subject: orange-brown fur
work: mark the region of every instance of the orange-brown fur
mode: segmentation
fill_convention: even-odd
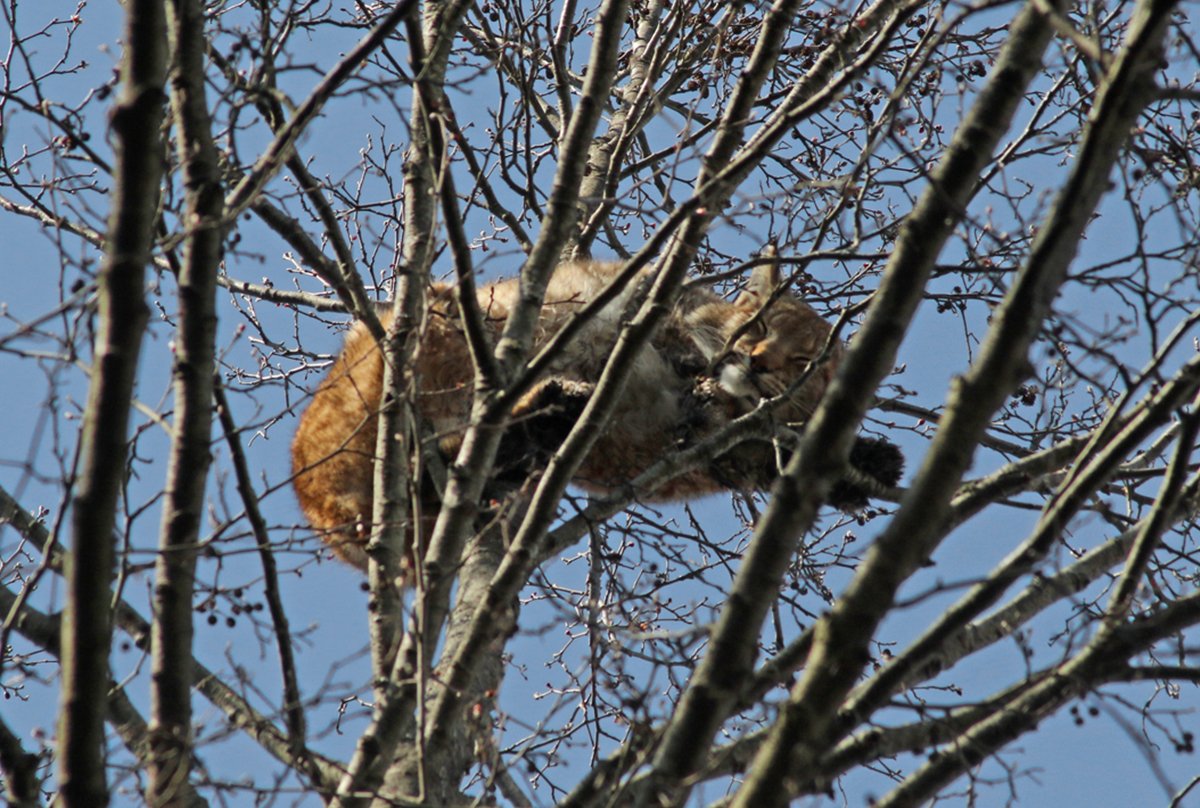
[[[785,293],[759,314],[780,280],[776,266],[756,270],[743,293],[732,302],[700,289],[687,291],[650,344],[639,355],[610,422],[579,469],[575,481],[584,488],[601,492],[631,479],[682,444],[701,439],[764,398],[784,394],[827,343],[831,327],[807,305]],[[292,446],[296,492],[306,516],[339,556],[364,568],[363,525],[371,516],[373,463],[383,371],[381,353],[363,325],[352,327],[344,348],[303,415]],[[472,366],[450,288],[438,285],[431,290],[425,328],[415,359],[420,417],[447,446],[466,428],[471,402]],[[513,411],[516,419],[536,410],[549,385],[567,383],[572,391],[587,390],[597,381],[618,335],[621,314],[636,283],[603,310],[555,361],[546,376]],[[548,289],[535,340],[536,351],[611,281],[620,266],[596,262],[578,262],[558,267]],[[666,483],[651,496],[660,500],[687,498],[736,487],[752,487],[770,475],[696,469]],[[776,409],[781,420],[800,423],[807,419],[822,396],[843,350],[835,343],[830,358]],[[516,280],[506,280],[478,289],[477,297],[494,340],[519,293]],[[758,319],[730,346],[728,340],[758,313]]]

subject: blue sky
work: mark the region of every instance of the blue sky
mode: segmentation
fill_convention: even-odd
[[[1170,798],[1123,729],[1107,715],[1086,715],[1082,727],[1064,710],[1001,756],[1014,767],[1035,769],[1018,783],[1021,806],[1165,806]],[[52,360],[35,356],[52,346],[27,339],[18,344],[24,355],[0,352],[0,409],[7,423],[0,433],[0,483],[30,509],[45,507],[53,521],[61,503],[58,487],[25,474],[18,463],[30,454],[38,474],[56,476],[55,448],[68,453],[78,419],[41,419]],[[315,693],[330,674],[330,662],[354,657],[366,644],[366,601],[358,573],[329,560],[308,562],[281,579],[294,631],[308,631],[297,643],[304,693]],[[502,688],[501,708],[513,716],[503,740],[512,743],[545,716],[554,691],[570,690],[570,672],[587,661],[587,639],[567,640],[560,604],[538,603],[526,608],[525,619],[547,630],[518,636],[510,646],[516,666]],[[28,219],[0,212],[0,243],[7,245],[0,267],[0,299],[11,319],[0,324],[0,338],[58,304],[76,269],[61,270],[55,241]],[[972,581],[1010,551],[1034,522],[1031,513],[995,507],[953,535],[937,552],[934,566],[914,578],[900,595],[909,598],[936,585]],[[898,361],[907,368],[899,383],[920,393],[914,402],[931,408],[941,403],[950,378],[967,367],[960,320],[924,307]],[[363,99],[336,99],[300,145],[315,161],[315,173],[352,179],[360,148],[404,140],[401,124],[382,128]],[[216,626],[198,621],[196,655],[210,667],[231,674],[234,662],[245,666],[255,688],[273,698],[280,691],[271,643],[242,614],[233,629],[224,625],[225,611]],[[106,79],[114,57],[102,44],[116,41],[117,5],[88,5],[74,53],[93,65],[79,76],[61,81],[63,97],[77,100]],[[135,547],[153,546],[166,442],[158,428],[136,419],[144,429],[129,498],[148,507],[130,534]],[[1019,676],[1027,663],[1018,644],[1008,641],[942,675],[934,684],[959,686],[967,698],[984,698]],[[144,343],[138,397],[153,409],[166,409],[172,291],[169,278],[163,278],[151,329]],[[262,257],[230,258],[229,275],[255,283],[267,278],[284,289],[293,283],[283,244],[260,227],[245,224],[242,247]],[[277,422],[266,422],[245,440],[259,487],[277,486],[289,473],[288,443],[295,424],[294,411]],[[236,739],[201,752],[215,776],[262,778],[264,760],[248,740]],[[21,734],[39,726],[52,733],[54,686],[27,683],[28,701],[4,701],[4,719]],[[955,589],[894,614],[883,626],[878,639],[902,647],[955,599]],[[1079,265],[1130,249],[1131,233],[1115,199],[1083,247]],[[200,575],[246,588],[251,601],[260,587],[252,553],[210,562]],[[254,365],[255,333],[237,334],[240,319],[220,292],[221,346],[229,346],[230,363]],[[1048,642],[1072,607],[1062,603],[1029,627],[1028,643],[1036,669],[1060,652]],[[845,778],[832,804],[858,806],[889,789],[887,774],[859,772]],[[694,503],[693,512],[711,536],[733,535],[740,527],[725,498]],[[234,397],[239,422],[256,422],[281,410],[280,388]],[[56,407],[63,413],[78,412],[87,391],[79,369],[57,371]],[[268,521],[283,535],[302,520],[289,490],[281,489],[264,500]],[[360,714],[313,744],[320,750],[345,759],[363,725],[360,708],[348,708]],[[26,113],[5,119],[5,147],[42,143],[48,134]],[[337,349],[339,335],[318,323],[301,320],[304,348],[326,355]],[[346,696],[362,690],[369,674],[369,660],[361,657],[331,674]],[[1160,761],[1176,789],[1198,772],[1193,757],[1166,750]],[[1112,308],[1077,286],[1061,302],[1084,318],[1106,315]],[[134,650],[114,657],[118,677],[142,672],[130,689],[144,706],[145,661]],[[543,574],[560,587],[583,589],[584,562],[549,564]],[[254,307],[273,338],[290,339],[291,313],[260,302]],[[306,57],[325,70],[353,38],[318,40]],[[555,774],[556,782],[572,783],[586,769],[588,749],[562,749],[566,769]],[[766,233],[737,234],[731,226],[714,237],[723,249],[744,251]],[[486,272],[510,275],[520,261],[513,253],[489,256]],[[61,586],[47,579],[37,600],[43,609],[61,606]],[[916,468],[924,440],[910,432],[895,432]],[[138,573],[125,584],[131,600],[143,604],[151,581]],[[1001,786],[981,791],[975,805],[1006,805],[1009,791]],[[214,710],[197,697],[197,720],[212,732],[221,725]],[[46,2],[23,15],[71,14],[75,4]],[[313,732],[336,720],[334,705],[326,705],[311,722]],[[1149,698],[1153,688],[1148,685],[1121,690],[1134,705]],[[301,96],[314,77],[302,70],[286,78]],[[835,591],[845,584],[850,570],[832,570],[826,583]],[[570,718],[574,696],[567,694],[551,724]],[[228,473],[227,451],[218,443],[214,475]],[[1171,708],[1200,706],[1192,685]],[[997,467],[996,456],[977,456],[975,475]],[[1079,542],[1094,541],[1104,528],[1081,524]],[[849,526],[863,548],[877,528]],[[688,521],[681,508],[666,510],[686,534]],[[0,553],[12,552],[13,532],[0,533]],[[687,597],[712,599],[713,588],[697,586]],[[988,313],[976,305],[965,316],[979,325]],[[989,761],[981,776],[1002,778],[1000,765]],[[875,412],[878,419],[910,425],[912,420]],[[296,567],[305,556],[284,556],[283,567]],[[213,513],[219,518],[226,504],[214,493]],[[49,58],[57,44],[48,40],[37,49]],[[708,785],[702,796],[716,799],[720,785]],[[840,267],[818,265],[813,274],[839,272]],[[704,563],[699,547],[683,558]],[[550,791],[543,786],[534,796],[549,803]],[[317,375],[295,380],[311,390]],[[1128,348],[1131,357],[1145,350],[1136,340]],[[649,675],[648,669],[630,662],[631,673]],[[1200,807],[1200,792],[1181,803]],[[911,714],[898,708],[894,720],[911,720]],[[251,798],[240,794],[230,804],[249,804]],[[132,556],[140,564],[152,557],[143,551]],[[901,758],[897,764],[911,770],[913,758]],[[938,691],[919,694],[938,704]]]

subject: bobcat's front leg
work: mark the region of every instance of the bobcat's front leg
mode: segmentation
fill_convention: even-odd
[[[494,479],[501,482],[519,485],[532,473],[545,467],[553,455],[564,442],[585,408],[594,388],[592,383],[555,377],[541,381],[520,399],[513,409],[511,421],[502,438],[497,452]]]
[[[893,488],[899,483],[904,465],[904,458],[899,448],[887,440],[858,436],[848,459],[852,473],[834,483],[827,500],[829,505],[848,513],[859,511],[868,505],[872,483],[883,488]],[[769,489],[791,457],[792,451],[769,440],[755,438],[744,441],[712,461],[708,472],[719,487],[728,489],[765,491]],[[686,445],[715,432],[723,425],[753,408],[747,397],[731,393],[727,384],[706,378],[697,379],[694,395],[697,402],[698,426],[679,442]],[[854,477],[860,478],[860,485],[854,481]]]

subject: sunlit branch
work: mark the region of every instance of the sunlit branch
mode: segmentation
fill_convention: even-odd
[[[277,569],[265,521],[261,513],[238,430],[222,386],[218,380],[214,383],[213,390],[217,411],[236,476],[238,490],[259,551],[263,569],[264,593],[272,619],[283,682],[283,709],[287,724],[289,744],[296,759],[303,760],[306,756],[306,742],[307,732],[304,706],[301,699],[292,644],[290,627],[279,589]]]
[[[40,796],[41,780],[38,775],[41,759],[39,755],[26,752],[19,738],[0,717],[0,764],[5,784],[5,797],[13,808],[40,808],[41,804]]]
[[[1171,383],[1163,386],[1155,396],[1134,412],[1117,435],[1087,464],[1073,469],[1045,510],[1032,534],[964,597],[945,611],[916,641],[866,686],[864,692],[848,701],[844,714],[854,723],[876,708],[891,694],[898,691],[909,676],[945,645],[950,636],[999,600],[1014,582],[1034,569],[1060,537],[1062,528],[1099,486],[1108,480],[1120,465],[1149,434],[1168,420],[1179,407],[1191,400],[1200,385],[1200,358],[1194,358]],[[1172,506],[1164,510],[1157,506],[1155,512],[1170,519],[1175,510]]]
[[[65,573],[68,588],[62,638],[62,706],[58,731],[60,791],[65,808],[95,808],[108,804],[104,749],[105,702],[109,686],[108,654],[112,636],[111,577],[116,556],[112,538],[117,502],[125,475],[129,413],[143,331],[149,314],[144,298],[143,277],[153,243],[162,161],[159,133],[166,68],[164,19],[161,0],[131,0],[127,7],[125,42],[121,67],[121,94],[112,118],[115,158],[114,188],[106,242],[107,256],[97,285],[100,326],[81,437],[80,471],[72,508],[72,547]]]
[[[549,50],[550,59],[554,80],[555,90],[558,102],[558,120],[569,120],[573,113],[573,105],[571,95],[571,77],[567,63],[567,54],[570,41],[574,38],[572,34],[572,26],[577,6],[577,0],[567,0],[563,5]]]
[[[589,174],[584,177],[580,190],[581,203],[590,213],[584,222],[571,253],[577,257],[590,256],[592,243],[611,208],[620,166],[634,134],[641,129],[637,122],[639,110],[646,102],[665,65],[658,55],[665,43],[662,20],[665,4],[660,0],[651,0],[637,26],[630,53],[629,80],[619,93],[619,103],[603,136],[595,139],[588,153]]]
[[[540,232],[521,274],[521,295],[508,318],[496,349],[496,356],[505,374],[510,376],[526,357],[532,344],[534,329],[550,277],[561,256],[561,247],[572,239],[571,231],[577,216],[576,206],[587,163],[586,157],[616,72],[617,55],[623,29],[627,4],[624,0],[606,0],[598,11],[596,28],[586,81],[565,134],[559,154],[556,174]]]
[[[484,319],[477,296],[471,249],[464,228],[451,168],[451,161],[444,121],[454,120],[453,110],[442,88],[431,80],[425,68],[426,58],[421,42],[419,27],[410,21],[408,25],[411,57],[417,76],[415,87],[420,97],[420,104],[416,107],[422,115],[421,121],[429,146],[428,159],[434,170],[434,185],[439,198],[455,269],[458,306],[478,385],[486,389],[499,388],[501,381],[500,372],[486,334]]]
[[[810,766],[833,726],[837,708],[868,659],[867,645],[898,587],[934,549],[952,492],[971,461],[972,450],[987,427],[992,410],[1007,397],[1024,366],[1024,341],[1015,333],[1002,341],[992,335],[992,353],[982,353],[971,373],[959,380],[923,466],[896,516],[871,548],[833,612],[819,622],[804,676],[797,685],[734,802],[737,806],[777,805],[787,799],[789,770]],[[912,317],[939,251],[975,190],[974,179],[988,161],[1023,98],[1025,88],[1040,69],[1040,58],[1050,36],[1038,14],[1026,10],[1015,21],[991,76],[932,175],[930,187],[904,225],[864,325],[807,432],[800,460],[811,463],[799,482],[811,485],[823,470],[814,460],[825,453],[845,456],[845,448],[819,438],[840,436],[823,421],[842,417],[848,408],[861,409],[864,398],[855,388],[880,381],[891,368],[899,340]],[[773,504],[759,532],[781,528],[771,522],[789,522],[785,535],[807,526],[809,517],[802,522]],[[1042,313],[1026,305],[1014,322],[1024,326],[1025,341],[1032,338]],[[760,617],[735,624],[758,631]],[[791,505],[795,496],[784,498],[777,494],[779,505]]]
[[[422,26],[406,21],[410,51],[415,71],[414,138],[407,155],[405,258],[410,263],[403,296],[397,294],[393,337],[384,347],[392,361],[385,377],[387,401],[381,412],[373,515],[385,527],[372,538],[369,572],[375,611],[372,627],[372,658],[376,673],[376,704],[372,724],[365,732],[338,790],[334,805],[359,805],[361,791],[377,788],[390,764],[424,789],[424,761],[418,760],[416,771],[402,760],[391,764],[402,734],[412,729],[430,655],[445,617],[453,576],[470,519],[470,503],[476,500],[496,445],[486,448],[464,474],[453,474],[445,485],[442,510],[428,548],[418,548],[421,584],[413,622],[394,652],[399,606],[392,564],[399,561],[393,524],[401,524],[409,514],[402,491],[407,479],[408,437],[416,431],[407,411],[401,408],[403,375],[398,370],[415,348],[414,331],[418,306],[424,311],[423,284],[432,255],[432,223],[439,194],[449,223],[460,286],[460,304],[477,370],[499,382],[490,347],[483,336],[483,318],[475,299],[470,254],[461,228],[445,139],[437,119],[451,114],[441,89],[451,46],[470,3],[459,2],[429,3],[424,11]],[[466,497],[458,484],[466,476]],[[390,660],[393,669],[383,677]],[[410,541],[418,547],[415,532]],[[464,443],[471,441],[470,429]]]
[[[387,39],[404,18],[415,11],[418,5],[415,0],[401,0],[333,69],[328,72],[296,110],[292,117],[282,128],[251,169],[230,193],[225,202],[226,216],[231,219],[239,215],[243,209],[253,203],[267,183],[279,172],[290,155],[299,136],[317,116],[325,103],[343,83],[358,71],[365,59]]]
[[[183,254],[178,277],[179,311],[172,370],[174,409],[155,572],[154,605],[151,638],[150,731],[147,760],[149,801],[154,805],[175,806],[182,795],[179,784],[188,780],[192,762],[191,666],[196,555],[202,521],[210,455],[216,335],[215,282],[223,256],[222,202],[223,192],[204,88],[205,13],[197,0],[171,0],[166,4],[168,45],[171,61],[168,77],[175,148],[185,181]]]
[[[279,289],[269,286],[237,280],[224,275],[219,275],[216,280],[217,285],[235,294],[244,295],[266,301],[285,305],[308,308],[322,312],[346,312],[346,307],[340,302],[305,292]]]
[[[695,253],[707,215],[687,219],[663,262],[647,299],[622,331],[588,404],[541,479],[521,525],[485,599],[476,609],[470,632],[459,648],[447,650],[452,662],[447,668],[448,684],[431,711],[435,729],[442,725],[459,702],[458,691],[465,686],[493,630],[490,617],[509,602],[522,586],[568,482],[599,434],[600,427],[608,420],[633,364],[631,359],[647,341],[674,298]],[[741,144],[747,112],[775,62],[790,21],[798,6],[791,0],[782,0],[763,23],[763,34],[733,100],[726,109],[725,118],[706,160],[718,165]],[[723,198],[710,196],[703,171],[695,199],[715,210],[723,206]],[[594,56],[588,82],[596,68]],[[436,733],[428,735],[429,742],[436,741]],[[597,52],[602,37],[597,35]],[[514,323],[515,311],[507,326]]]
[[[230,725],[241,729],[278,760],[298,770],[304,770],[303,762],[292,755],[287,736],[217,675],[193,658],[192,663],[192,679],[197,690],[221,711]],[[52,542],[47,528],[18,504],[5,489],[0,488],[0,524],[10,525],[43,554],[51,557],[51,568],[60,575],[70,554],[61,545]],[[145,651],[149,648],[151,627],[149,622],[124,600],[115,603],[115,624],[132,638],[136,646]],[[320,776],[312,779],[318,788],[337,781],[341,768],[325,758],[310,752],[310,762]]]
[[[624,14],[624,3],[616,2],[605,6],[598,21],[588,85],[575,111],[560,160],[548,214],[521,280],[522,294],[510,317],[495,354],[506,372],[511,372],[518,354],[522,357],[528,351],[548,278],[558,254],[554,246],[556,237],[564,236],[573,218],[574,202],[582,177],[582,157],[590,140],[600,113],[599,98],[607,94]],[[475,478],[471,483],[459,483],[458,475],[451,478],[426,562],[453,563],[457,553],[447,552],[462,541],[451,540],[446,551],[441,549],[444,538],[460,534],[466,527],[477,489],[482,485],[482,474],[477,470],[489,464],[499,437],[497,427],[505,412],[492,404],[485,423],[479,423],[467,431],[458,463],[466,479]],[[432,623],[425,630],[436,634],[438,624]]]

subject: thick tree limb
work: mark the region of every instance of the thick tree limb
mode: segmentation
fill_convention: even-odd
[[[192,754],[192,680],[193,598],[196,556],[203,513],[211,440],[216,327],[215,292],[223,248],[221,179],[204,89],[205,18],[203,6],[195,0],[167,0],[167,28],[171,59],[169,82],[177,158],[183,170],[185,186],[183,252],[178,280],[180,308],[173,363],[174,415],[154,586],[154,617],[151,630],[151,664],[148,801],[154,806],[181,806],[186,803]]]
[[[484,600],[476,606],[472,627],[458,648],[447,648],[447,656],[454,661],[446,668],[448,681],[431,710],[432,725],[426,742],[433,744],[458,703],[459,697],[490,638],[495,635],[494,615],[499,614],[515,596],[527,578],[538,547],[550,525],[569,480],[590,449],[616,403],[632,365],[630,361],[652,335],[682,283],[704,228],[698,226],[698,220],[707,221],[723,203],[705,192],[705,177],[702,171],[697,199],[712,203],[712,212],[685,220],[684,231],[693,233],[690,241],[680,234],[669,252],[645,303],[620,335],[595,390],[581,416],[543,475],[519,530]],[[743,75],[707,159],[718,166],[741,142],[749,109],[772,68],[798,4],[792,0],[780,0],[764,23],[763,32],[749,67]],[[595,54],[589,80],[595,68]],[[597,35],[598,48],[603,35]]]
[[[66,572],[68,590],[63,631],[61,717],[58,731],[60,791],[65,808],[101,808],[108,803],[104,749],[105,702],[108,688],[108,657],[112,634],[111,577],[115,558],[112,537],[118,495],[124,482],[128,418],[142,335],[148,316],[143,287],[144,269],[149,260],[155,227],[162,155],[158,134],[166,69],[163,0],[131,0],[127,7],[125,43],[121,67],[121,94],[113,115],[115,170],[106,259],[98,285],[100,326],[82,432],[80,474],[72,509],[73,551]]]
[[[1142,15],[1131,37],[1131,46],[1118,60],[1094,108],[1092,126],[1084,137],[1076,164],[1045,227],[1039,231],[1028,265],[1023,267],[996,317],[974,367],[956,384],[929,454],[898,514],[877,541],[829,617],[820,621],[806,670],[733,804],[737,806],[769,806],[786,801],[792,771],[809,767],[839,729],[834,720],[836,710],[868,658],[867,646],[881,617],[888,611],[898,587],[936,546],[938,528],[948,508],[947,484],[957,484],[993,411],[1003,402],[1027,370],[1026,351],[1041,327],[1083,231],[1107,186],[1107,176],[1148,96],[1149,79],[1170,5],[1156,6],[1150,32]],[[1025,87],[1049,36],[1040,12],[1026,9],[1013,25],[1011,37],[975,110],[984,110],[992,121],[1009,119],[997,111],[1013,109],[1013,90]],[[979,172],[970,168],[970,157],[952,149],[942,166],[961,177],[974,178]],[[856,351],[851,350],[838,381],[856,372]],[[839,404],[839,385],[835,382],[826,403]],[[820,431],[822,412],[818,412],[809,434]],[[991,146],[973,159],[987,159]],[[870,315],[863,336],[872,329]],[[859,349],[868,341],[860,336]]]
[[[600,9],[590,62],[588,80],[567,132],[545,221],[522,275],[519,301],[513,308],[497,346],[496,355],[502,374],[511,375],[528,354],[548,280],[559,257],[558,247],[574,220],[574,205],[583,175],[583,158],[601,113],[600,99],[606,96],[613,77],[627,3],[623,0],[607,0]],[[495,406],[496,393],[486,397],[477,395],[472,427],[467,431],[431,542],[426,570],[443,576],[454,566],[471,519],[500,436],[499,426],[507,413]],[[440,687],[429,718],[429,731],[439,735],[449,730],[443,718],[455,705],[473,676],[473,665],[450,666],[449,670],[463,675]],[[437,636],[444,616],[428,611],[424,630],[429,637]],[[447,658],[457,658],[459,651],[447,648]],[[462,646],[476,652],[481,648],[472,642]],[[488,592],[505,597],[493,584]],[[470,607],[478,615],[479,603]]]
[[[268,753],[284,764],[301,771],[311,771],[314,785],[321,790],[335,784],[343,769],[340,765],[310,751],[308,761],[299,760],[291,752],[288,736],[277,728],[272,721],[253,708],[245,698],[229,687],[222,679],[193,658],[192,663],[192,680],[199,692],[223,713],[230,725],[244,731]],[[4,489],[0,487],[0,525],[9,524],[42,553],[49,556],[51,569],[61,574],[70,555],[61,545],[53,542],[45,526],[19,505]],[[125,601],[118,600],[115,609],[115,624],[132,638],[136,646],[144,650],[150,647],[151,624]],[[46,648],[57,655],[57,645]],[[17,616],[18,623],[22,618],[23,609]]]
[[[866,394],[889,372],[900,339],[912,316],[942,245],[976,189],[974,179],[989,159],[1037,70],[1050,34],[1036,14],[1026,11],[1018,18],[988,82],[932,176],[932,184],[904,226],[864,325],[823,403],[810,424],[801,454],[789,469],[758,533],[794,536],[812,521],[812,489],[827,473],[828,457],[845,457],[845,442],[854,434],[845,424],[847,410],[860,417]],[[863,561],[856,576],[831,613],[819,622],[806,670],[733,803],[738,806],[779,804],[786,800],[788,770],[820,745],[844,693],[850,688],[868,657],[866,647],[897,586],[925,559],[930,549],[922,538],[941,524],[951,491],[969,463],[971,452],[996,402],[1007,396],[1014,369],[988,366],[989,393],[972,401],[972,418],[961,435],[944,416],[925,464],[896,516]],[[739,578],[776,592],[783,557],[776,557],[774,574],[766,581],[748,577],[745,567],[755,568],[756,541]],[[713,655],[741,659],[755,647],[734,633],[736,651],[713,642]],[[757,635],[761,615],[750,620],[722,623],[718,630]],[[997,360],[1013,362],[1003,353]],[[735,582],[734,603],[740,591]]]
[[[41,780],[38,774],[42,759],[39,755],[25,752],[19,737],[0,718],[0,764],[5,784],[5,797],[13,808],[41,808],[40,795]]]

